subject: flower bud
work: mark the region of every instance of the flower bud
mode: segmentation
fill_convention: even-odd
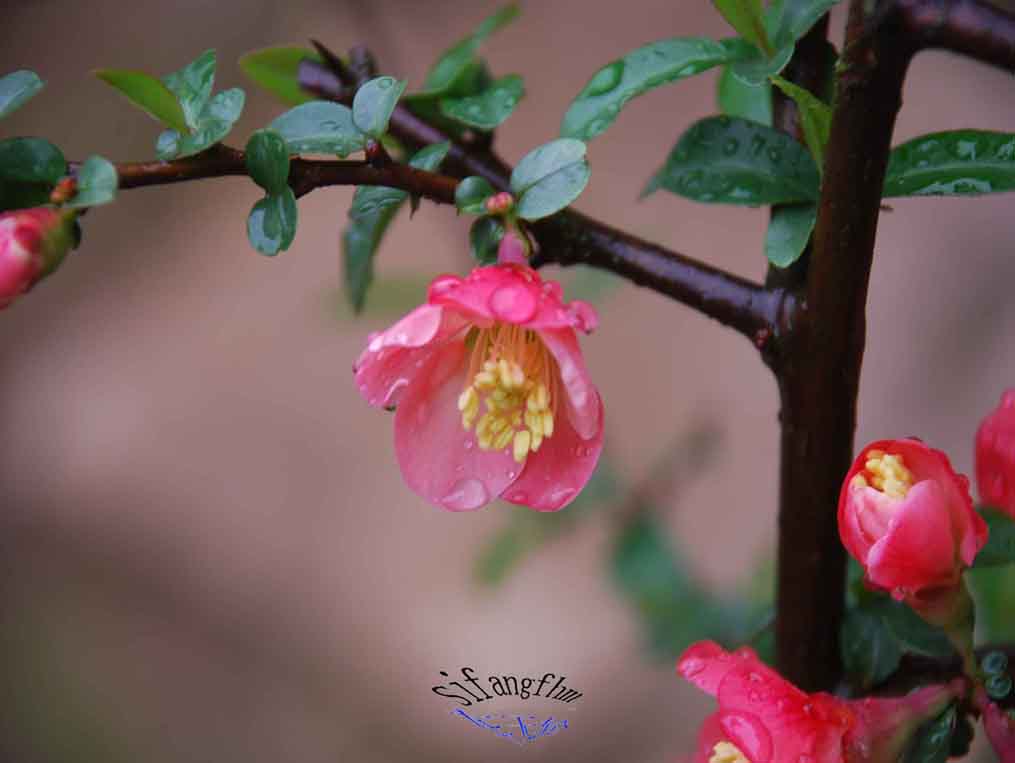
[[[0,309],[9,305],[16,297],[30,289],[34,284],[54,271],[74,243],[73,227],[76,213],[48,207],[39,207],[31,209],[18,210],[0,214]]]
[[[975,472],[980,498],[983,503],[1003,511],[1015,520],[1015,389],[1009,389],[1004,394],[997,408],[984,418],[977,432],[975,442]]]

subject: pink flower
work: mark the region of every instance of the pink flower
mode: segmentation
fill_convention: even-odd
[[[0,214],[0,309],[6,307],[17,297],[28,290],[38,281],[56,269],[73,243],[72,226],[75,213],[64,213],[48,206],[30,209],[18,210]]]
[[[560,286],[523,265],[503,264],[475,269],[466,279],[451,275],[439,276],[430,285],[427,301],[382,333],[374,334],[353,368],[360,391],[372,406],[395,407],[395,446],[398,462],[409,487],[432,502],[451,510],[475,510],[497,497],[540,510],[559,510],[573,499],[591,476],[602,448],[603,407],[579,349],[575,327],[589,333],[598,323],[594,309],[582,302],[563,303]]]
[[[731,654],[710,640],[689,646],[677,663],[677,673],[718,700],[718,710],[705,720],[700,730],[694,763],[895,763],[912,732],[924,721],[937,716],[963,689],[962,681],[922,688],[904,697],[845,701],[828,694],[803,692],[759,660],[753,650],[744,647]]]
[[[1003,395],[999,406],[982,420],[976,435],[975,446],[975,470],[978,489],[982,502],[1003,511],[1015,520],[1015,389],[1009,389]]]
[[[976,693],[978,703],[983,709],[983,723],[990,743],[999,759],[1000,763],[1015,763],[1015,721],[997,704],[989,700],[983,690],[979,689]]]
[[[987,540],[987,526],[973,508],[966,478],[953,470],[946,455],[925,445],[917,439],[875,441],[862,450],[846,476],[841,490],[838,511],[839,532],[846,549],[863,566],[867,583],[915,605],[921,597],[934,595],[936,590],[954,590],[959,584],[962,569],[970,565]]]

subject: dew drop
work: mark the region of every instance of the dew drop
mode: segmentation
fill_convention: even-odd
[[[392,78],[386,77],[378,80],[376,84],[379,89],[384,90],[390,89],[394,81]]]
[[[731,156],[735,154],[739,148],[739,141],[735,138],[728,138],[723,145],[723,151],[727,156]]]
[[[570,499],[576,492],[574,488],[564,488],[550,493],[549,500],[550,505],[557,507],[562,505]]]
[[[583,96],[590,97],[602,95],[611,91],[618,86],[624,71],[625,65],[623,61],[617,61],[599,70],[592,78],[586,87]]]
[[[782,154],[780,150],[774,147],[770,147],[767,152],[768,157],[773,163],[777,163],[782,159]]]
[[[533,317],[537,308],[537,299],[530,289],[516,285],[508,285],[495,290],[488,299],[488,307],[494,315],[502,320],[514,323],[524,323]]]
[[[507,473],[507,478],[510,480],[514,480],[518,473],[513,470],[509,470]]]
[[[704,661],[696,658],[690,658],[682,662],[680,666],[681,674],[686,678],[690,678],[700,673],[705,669],[705,665]]]
[[[485,485],[478,480],[470,478],[457,481],[449,493],[443,497],[441,503],[448,508],[454,510],[470,510],[478,508],[488,502],[489,494]]]
[[[527,493],[520,491],[515,491],[505,496],[506,499],[510,501],[520,503],[524,503],[527,499]]]

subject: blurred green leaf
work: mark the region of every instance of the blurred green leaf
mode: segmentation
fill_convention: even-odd
[[[788,44],[777,49],[771,58],[756,48],[741,56],[731,63],[731,74],[748,86],[758,86],[783,70],[791,58],[794,51],[794,44]]]
[[[997,509],[985,506],[978,509],[989,527],[989,534],[987,542],[976,557],[974,563],[974,567],[980,567],[1011,564],[1015,562],[1015,521],[1005,513]]]
[[[288,179],[290,162],[285,140],[278,132],[268,129],[261,129],[253,133],[246,144],[245,153],[246,166],[254,182],[270,194],[281,193],[288,184]]]
[[[1012,606],[1015,596],[1015,564],[1002,566],[975,568],[966,573],[966,578],[976,603],[976,628],[977,642],[1005,642],[1015,640],[1015,611]]]
[[[823,168],[824,150],[829,138],[832,114],[831,108],[808,91],[775,75],[770,81],[795,102],[797,106],[801,125],[803,129],[807,145],[820,172]]]
[[[198,120],[196,130],[182,133],[172,129],[167,130],[159,135],[156,145],[156,153],[161,160],[169,160],[197,154],[225,138],[229,133],[242,111],[245,99],[245,93],[237,87],[217,94],[207,102]]]
[[[561,136],[588,141],[605,131],[617,117],[621,109],[633,98],[666,84],[695,75],[715,66],[729,63],[752,53],[750,46],[738,39],[716,41],[706,38],[682,37],[658,41],[639,48],[605,66],[595,73],[567,110],[561,125]]]
[[[342,245],[345,294],[355,313],[360,313],[364,308],[366,294],[373,280],[373,261],[381,239],[398,210],[409,197],[405,191],[393,188],[361,186],[356,189],[349,215],[349,222],[342,236]],[[450,148],[450,142],[429,145],[419,151],[408,163],[415,168],[434,172],[446,156]]]
[[[294,106],[314,100],[314,96],[305,93],[298,84],[298,71],[300,62],[305,59],[321,62],[321,56],[315,51],[297,46],[281,46],[266,48],[250,52],[241,57],[238,63],[241,70],[255,83],[271,93],[287,105]]]
[[[342,157],[363,149],[365,144],[365,137],[354,124],[351,109],[340,104],[324,101],[311,101],[289,110],[274,120],[269,127],[283,136],[290,153],[316,153],[335,154]]]
[[[182,109],[187,126],[194,130],[199,130],[201,117],[212,91],[216,66],[216,53],[214,49],[208,49],[185,67],[162,78],[163,83],[174,94]]]
[[[522,77],[518,75],[508,75],[495,81],[486,89],[475,95],[460,97],[445,97],[440,99],[439,104],[440,111],[447,117],[474,128],[486,131],[492,130],[508,118],[524,94],[524,85]]]
[[[749,121],[723,116],[717,116],[700,120],[681,136],[664,165],[648,184],[644,196],[661,188],[700,202],[752,205],[775,204],[817,200],[820,182],[816,165],[804,147],[787,134]]]
[[[865,610],[880,617],[904,651],[939,658],[947,658],[953,656],[956,651],[942,629],[929,624],[912,611],[910,607],[885,595],[870,592],[862,606]]]
[[[248,218],[248,237],[253,248],[263,254],[272,256],[289,248],[295,236],[298,219],[298,211],[294,194],[287,186],[281,193],[268,195],[255,204]]]
[[[483,215],[487,214],[486,201],[497,192],[488,181],[481,177],[475,176],[470,176],[465,178],[457,185],[455,196],[455,204],[459,211],[475,215]]]
[[[762,50],[770,54],[772,50],[765,25],[764,10],[761,0],[713,0],[713,3],[722,16],[741,37]]]
[[[771,86],[768,80],[757,86],[749,86],[732,74],[731,66],[723,66],[718,82],[717,100],[720,110],[728,116],[741,118],[768,126],[772,126],[772,107]]]
[[[504,226],[498,219],[491,217],[481,217],[471,224],[469,235],[470,251],[475,261],[480,265],[493,265],[497,260],[499,245],[505,234]]]
[[[844,667],[854,686],[865,691],[882,682],[896,670],[901,660],[902,651],[897,640],[879,615],[860,608],[854,608],[847,611],[842,627],[840,638],[840,649]]]
[[[945,763],[950,755],[952,739],[957,723],[957,715],[956,708],[953,703],[938,717],[920,726],[915,732],[911,741],[901,759],[900,763]]]
[[[353,102],[352,112],[354,125],[363,133],[377,140],[387,131],[390,116],[406,86],[406,82],[387,76],[371,79],[357,90]]]
[[[0,119],[14,112],[35,95],[44,87],[44,83],[36,73],[30,70],[19,70],[0,77]]]
[[[118,174],[113,164],[101,156],[90,156],[81,166],[77,174],[77,193],[65,206],[75,208],[92,207],[113,201],[118,187]]]
[[[27,137],[25,138],[13,138],[0,141],[0,180],[9,182],[45,184],[51,186],[67,173],[66,161],[60,149],[48,141],[40,138]]]
[[[815,225],[817,212],[817,204],[806,204],[775,207],[768,225],[765,242],[765,255],[771,264],[780,268],[786,268],[798,259],[805,249]]]
[[[781,47],[792,44],[807,33],[820,17],[829,11],[840,0],[772,0],[767,15],[767,27],[776,46]]]
[[[188,127],[182,107],[176,97],[161,80],[142,72],[129,70],[103,69],[95,71],[95,75],[119,91],[138,107],[167,126],[178,131],[187,131]]]
[[[516,199],[516,212],[519,217],[529,220],[540,219],[556,212],[570,204],[581,194],[588,182],[590,171],[585,157],[586,147],[582,141],[568,138],[560,138],[542,145],[531,151],[520,160],[511,175],[510,188]]]
[[[974,195],[1015,190],[1015,134],[973,130],[956,130],[923,135],[894,148],[890,153],[883,194],[887,197],[922,195]]]

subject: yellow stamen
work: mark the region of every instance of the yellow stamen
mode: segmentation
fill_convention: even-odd
[[[891,497],[897,499],[904,498],[915,482],[915,478],[906,466],[901,455],[895,454],[887,454],[879,450],[871,450],[867,454],[863,473],[859,473],[852,479],[851,484],[854,489],[870,486]]]
[[[726,741],[720,741],[714,745],[712,753],[709,759],[709,763],[749,763],[749,761],[744,753],[737,747],[731,743]]]
[[[537,451],[545,439],[553,436],[557,399],[555,382],[559,374],[555,361],[536,332],[514,325],[496,324],[488,329],[473,329],[468,340],[472,349],[469,368],[470,382],[458,398],[458,408],[462,415],[462,426],[467,432],[475,425],[476,441],[482,450],[499,450],[510,446],[513,457],[519,463],[523,463],[529,453]]]

